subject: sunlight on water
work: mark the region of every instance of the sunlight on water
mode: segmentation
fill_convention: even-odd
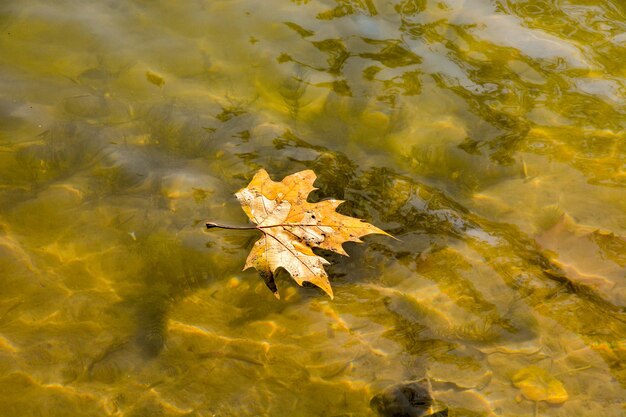
[[[374,0],[210,1],[105,1],[97,2],[22,0],[0,6],[0,416],[389,416],[409,389],[426,393],[426,407],[399,415],[493,416],[622,416],[626,411],[626,8],[622,0]],[[313,169],[318,176],[314,198],[345,198],[341,212],[363,218],[398,237],[370,236],[363,245],[346,244],[350,258],[330,254],[328,271],[335,293],[333,302],[316,288],[300,288],[286,275],[276,277],[282,300],[276,300],[254,270],[241,271],[256,234],[233,230],[203,230],[204,220],[246,225],[247,219],[233,195],[263,166],[276,180],[299,170]]]

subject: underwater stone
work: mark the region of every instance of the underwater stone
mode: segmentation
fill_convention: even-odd
[[[432,398],[430,395],[428,387],[422,382],[411,382],[395,385],[387,388],[380,393],[374,396],[370,402],[370,406],[382,417],[419,417],[424,416],[429,409],[432,403]]]

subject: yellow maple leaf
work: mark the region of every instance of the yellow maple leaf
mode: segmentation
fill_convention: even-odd
[[[247,187],[240,190],[235,194],[240,202],[245,213],[255,225],[254,227],[242,227],[226,226],[210,222],[206,224],[207,228],[218,227],[240,229],[256,229],[264,235],[254,244],[243,270],[253,267],[258,270],[269,288],[279,297],[272,277],[278,268],[284,268],[300,286],[306,281],[318,286],[332,298],[333,292],[324,266],[330,262],[312,252],[314,247],[330,250],[348,256],[342,246],[346,241],[361,242],[360,237],[369,234],[381,234],[391,236],[382,230],[359,219],[343,215],[334,211],[344,200],[327,199],[313,204],[306,201],[310,192],[316,189],[313,185],[317,175],[311,170],[305,170],[288,176],[279,182],[272,181],[267,172],[261,168],[255,175]]]

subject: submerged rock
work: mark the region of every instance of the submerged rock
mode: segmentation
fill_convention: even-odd
[[[373,397],[369,404],[381,417],[420,417],[426,414],[432,404],[432,398],[425,383],[421,382],[410,382],[396,385],[389,387]]]

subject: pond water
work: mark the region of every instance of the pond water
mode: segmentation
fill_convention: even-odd
[[[376,416],[369,401],[384,389],[420,380],[435,399],[430,412],[447,409],[449,416],[624,416],[626,409],[626,4],[621,0],[275,0],[260,2],[245,0],[133,1],[22,0],[0,3],[0,416]],[[255,231],[205,230],[204,221],[249,225],[234,195],[262,167],[276,180],[308,168],[318,176],[311,202],[330,197],[347,200],[340,212],[365,219],[400,239],[371,235],[361,244],[345,244],[349,257],[325,253],[335,300],[313,287],[299,287],[286,273],[276,276],[281,299],[276,300],[253,269],[241,271],[257,235]]]

